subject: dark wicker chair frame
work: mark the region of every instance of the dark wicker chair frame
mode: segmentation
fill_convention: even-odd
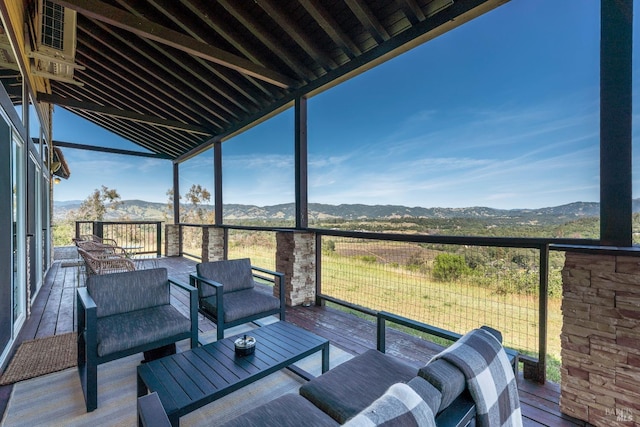
[[[262,268],[251,265],[252,275],[255,279],[258,279],[273,283],[279,290],[279,308],[271,310],[256,312],[248,316],[240,318],[230,322],[224,321],[224,284],[195,274],[190,274],[190,285],[198,288],[198,311],[207,318],[212,321],[217,325],[217,340],[224,339],[224,330],[239,325],[255,321],[270,315],[278,314],[280,320],[284,321],[286,308],[285,299],[285,279],[283,273]],[[216,295],[222,295],[223,298],[216,298],[216,312],[222,315],[217,315],[207,310],[202,303],[205,298],[202,291],[204,286],[211,286],[216,288]]]
[[[140,345],[121,351],[101,356],[97,355],[97,307],[87,288],[77,288],[77,309],[78,353],[77,358],[79,375],[86,403],[87,413],[97,409],[97,371],[98,365],[138,353],[154,349],[186,339],[190,339],[190,347],[195,348],[198,344],[197,288],[168,279],[168,286],[174,285],[189,293],[189,316],[191,324],[190,331]]]

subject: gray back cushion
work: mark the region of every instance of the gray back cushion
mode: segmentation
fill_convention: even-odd
[[[449,406],[466,388],[466,379],[463,373],[456,367],[443,359],[438,359],[419,369],[418,375],[432,384],[441,394],[440,411]]]
[[[125,313],[170,303],[170,291],[166,267],[157,269],[141,270],[136,271],[89,276],[87,283],[87,290],[97,305],[97,318],[116,314]]]
[[[224,286],[224,293],[253,288],[254,284],[251,267],[250,258],[244,258],[242,259],[226,260],[201,263],[196,266],[197,275],[220,283]],[[206,297],[216,293],[213,287],[204,285],[202,289],[201,296]]]

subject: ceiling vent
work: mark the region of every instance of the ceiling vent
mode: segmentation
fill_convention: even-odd
[[[75,69],[85,69],[75,63],[76,41],[76,11],[65,8],[49,0],[37,0],[37,6],[31,30],[31,38],[32,44],[29,55],[32,60],[32,74],[55,80],[81,85],[83,84],[73,80]]]

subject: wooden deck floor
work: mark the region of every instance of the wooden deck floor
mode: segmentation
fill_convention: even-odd
[[[30,317],[17,340],[16,346],[22,341],[74,331],[75,322],[75,288],[83,278],[73,260],[66,258],[74,256],[73,252],[67,253],[60,251],[56,256],[57,260],[49,272],[32,308]],[[376,330],[374,322],[330,307],[313,307],[295,307],[287,309],[287,320],[295,324],[330,340],[333,345],[353,354],[359,354],[376,346]],[[559,385],[552,383],[541,385],[525,380],[520,375],[519,382],[519,391],[525,426],[544,426],[563,427],[588,426],[588,424],[562,414],[558,405],[560,393]],[[418,366],[440,351],[441,347],[394,330],[389,330],[387,337],[387,352],[403,358]],[[188,283],[188,274],[195,271],[195,262],[184,258],[166,258],[159,261],[159,265],[168,269],[170,277]],[[2,386],[0,390],[0,420],[10,397],[12,386]],[[199,320],[200,333],[210,332],[216,326],[202,316]],[[184,299],[178,293],[173,302],[178,306],[184,306]]]

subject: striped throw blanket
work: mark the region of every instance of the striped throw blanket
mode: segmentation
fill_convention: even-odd
[[[523,425],[516,380],[512,368],[505,351],[498,339],[488,331],[481,329],[475,329],[465,335],[451,346],[436,356],[432,361],[441,358],[454,365],[463,372],[467,381],[467,386],[476,404],[477,414],[476,422],[479,427],[518,427]]]

